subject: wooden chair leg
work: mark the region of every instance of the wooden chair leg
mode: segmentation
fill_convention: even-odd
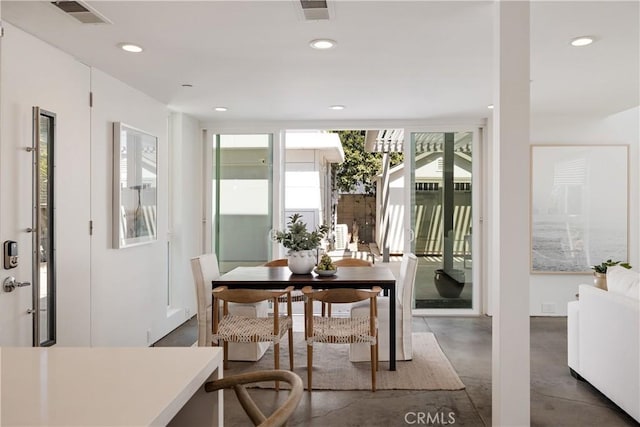
[[[377,362],[377,348],[376,350],[377,345],[372,345],[371,347],[370,345],[371,353],[371,362],[372,384],[372,391],[375,392],[376,390],[376,374],[377,368],[376,370]]]
[[[312,368],[313,358],[313,346],[307,345],[307,377],[308,382],[307,389],[310,392],[312,389],[312,372],[313,366]]]
[[[293,340],[293,331],[291,327],[288,332],[289,352],[290,370],[293,371],[294,369],[294,361]]]
[[[380,344],[376,343],[376,371],[380,370],[379,369],[379,345]]]
[[[274,369],[277,370],[279,369],[279,358],[280,348],[279,343],[274,343]],[[279,381],[275,381],[275,390],[279,392]]]
[[[325,303],[323,302],[321,302],[321,316],[324,317],[325,317]]]
[[[307,302],[305,297],[303,304],[304,322],[304,336],[306,340],[307,334]]]
[[[223,358],[224,362],[223,363],[223,367],[224,369],[228,369],[228,362],[229,358],[228,351],[228,345],[229,345],[227,341],[223,341]]]

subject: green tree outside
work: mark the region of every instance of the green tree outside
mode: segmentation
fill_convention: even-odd
[[[373,153],[365,151],[364,147],[365,137],[365,131],[359,130],[350,130],[346,131],[335,131],[340,137],[345,155],[345,161],[336,166],[336,187],[339,192],[348,193],[355,191],[361,183],[366,194],[375,195],[376,191],[375,181],[377,175],[382,172],[382,153]],[[390,162],[392,167],[403,162],[403,154],[394,152],[390,154]]]

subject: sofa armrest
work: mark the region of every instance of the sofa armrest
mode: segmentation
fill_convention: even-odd
[[[568,365],[571,369],[579,374],[580,373],[579,342],[579,317],[580,313],[579,308],[579,301],[572,301],[568,303],[567,310],[567,353]]]
[[[579,290],[579,322],[578,327],[579,345],[579,373],[594,386],[637,420],[640,420],[640,301],[632,298],[586,285],[580,285]]]

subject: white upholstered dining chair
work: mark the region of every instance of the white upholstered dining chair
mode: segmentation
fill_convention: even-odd
[[[217,258],[216,254],[210,253],[191,258],[191,266],[195,284],[197,301],[198,341],[198,346],[209,346],[213,345],[212,336],[212,281],[220,276]],[[256,343],[230,343],[228,360],[239,361],[256,361],[260,359],[269,347],[269,342],[260,342]],[[269,304],[265,301],[253,304],[229,304],[230,313],[249,317],[258,317],[267,316]]]
[[[403,254],[400,270],[400,274],[396,283],[396,360],[412,360],[412,301],[418,262],[417,257],[411,253]],[[377,301],[378,307],[378,319],[379,361],[389,361],[389,297],[378,297]],[[349,359],[353,362],[370,360],[370,352],[368,346],[360,344],[351,344]],[[367,315],[369,309],[367,300],[352,305],[351,316]]]

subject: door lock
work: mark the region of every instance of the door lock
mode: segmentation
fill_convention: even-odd
[[[3,282],[3,288],[5,292],[11,292],[17,287],[22,287],[29,286],[32,284],[29,282],[17,282],[15,278],[11,276],[6,278],[5,278]]]
[[[14,268],[18,266],[18,245],[16,241],[8,240],[4,242],[4,269],[10,269]]]

